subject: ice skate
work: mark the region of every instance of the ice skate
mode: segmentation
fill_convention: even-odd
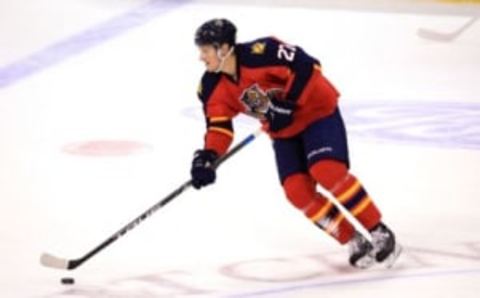
[[[380,222],[371,232],[373,248],[371,251],[371,256],[379,263],[385,264],[387,268],[391,268],[402,251],[402,247],[396,242],[395,236],[391,230],[387,226]]]
[[[372,253],[373,247],[371,243],[361,234],[355,231],[355,235],[349,242],[349,248],[350,254],[349,261],[352,266],[358,268],[365,269],[373,265],[375,261]]]

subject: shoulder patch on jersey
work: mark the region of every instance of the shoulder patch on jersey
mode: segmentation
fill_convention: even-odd
[[[237,53],[241,64],[247,67],[254,67],[252,68],[261,67],[276,66],[285,64],[285,62],[277,58],[278,47],[277,42],[273,39],[268,37],[264,37],[248,42],[242,43],[237,45]]]
[[[257,55],[261,55],[265,53],[266,45],[266,43],[264,42],[255,42],[251,47],[251,53]]]

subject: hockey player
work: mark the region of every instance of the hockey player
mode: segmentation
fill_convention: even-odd
[[[210,165],[228,150],[234,135],[232,120],[238,113],[245,113],[260,120],[264,129],[272,139],[280,181],[288,200],[316,225],[342,244],[348,243],[350,248],[349,262],[353,267],[366,268],[376,262],[391,264],[400,252],[393,233],[381,220],[381,214],[359,180],[349,172],[349,160],[345,127],[337,103],[339,93],[324,76],[319,61],[307,54],[302,48],[288,44],[274,38],[261,38],[247,43],[236,43],[236,27],[227,19],[213,19],[200,26],[196,31],[195,42],[200,52],[200,59],[205,63],[206,69],[198,90],[198,97],[202,100],[207,129],[205,136],[204,148],[195,152],[191,170],[193,186],[198,189],[214,182],[216,177],[215,171]],[[356,230],[339,209],[316,190],[317,184],[327,190],[369,231],[372,238],[371,243]]]

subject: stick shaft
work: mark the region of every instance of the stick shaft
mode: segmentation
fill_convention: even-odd
[[[129,223],[123,227],[99,245],[79,259],[72,260],[68,261],[68,265],[67,269],[71,270],[76,268],[117,240],[135,227],[150,216],[159,209],[167,204],[182,193],[192,185],[192,180],[189,180],[176,189],[166,197],[151,207]],[[259,135],[261,134],[262,130],[258,129],[257,131],[249,135],[225,154],[218,159],[214,165],[214,169],[218,167],[224,162],[254,140]]]

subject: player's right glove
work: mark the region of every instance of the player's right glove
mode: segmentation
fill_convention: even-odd
[[[290,125],[293,121],[293,114],[295,107],[295,103],[285,100],[279,100],[274,97],[270,99],[269,106],[265,116],[269,124],[269,129],[273,132],[277,132],[285,128]]]
[[[215,170],[212,166],[215,161],[218,157],[218,154],[212,150],[205,149],[195,151],[191,169],[191,174],[192,184],[195,189],[199,189],[210,184],[214,183],[216,178],[216,174]]]

